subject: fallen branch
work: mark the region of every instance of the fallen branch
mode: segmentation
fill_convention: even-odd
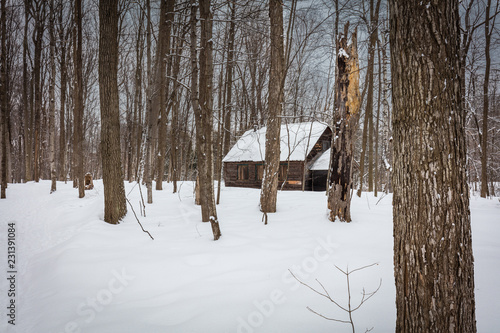
[[[136,214],[132,204],[130,202],[128,198],[126,198],[126,199],[130,206],[134,214],[134,215],[142,230],[144,232],[148,234],[152,240],[154,240],[153,236],[146,230],[143,227]]]

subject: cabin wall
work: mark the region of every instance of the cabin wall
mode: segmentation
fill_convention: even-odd
[[[232,187],[237,187],[260,188],[262,180],[257,178],[257,165],[263,165],[263,162],[244,161],[242,162],[224,162],[224,176],[225,186]],[[285,190],[302,190],[302,180],[304,167],[304,163],[301,161],[290,161],[288,165],[287,161],[279,163],[287,170],[288,168],[288,173],[285,184],[283,188]],[[238,165],[248,165],[248,180],[238,180]],[[283,181],[279,181],[279,189],[283,185]]]

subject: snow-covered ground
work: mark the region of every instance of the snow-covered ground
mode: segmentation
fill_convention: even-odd
[[[370,193],[352,201],[352,224],[328,222],[324,192],[280,192],[278,199],[278,212],[269,216],[269,224],[264,227],[258,207],[259,189],[223,188],[218,212],[223,237],[214,243],[209,223],[200,223],[200,208],[193,203],[193,184],[187,181],[181,185],[179,194],[171,194],[171,184],[164,183],[165,191],[154,191],[154,204],[146,206],[146,217],[140,216],[138,185],[126,183],[126,191],[141,222],[156,240],[142,232],[130,208],[122,224],[115,226],[103,222],[103,189],[101,181],[95,181],[96,187],[79,200],[71,184],[57,183],[58,191],[49,195],[50,182],[35,183],[8,185],[8,199],[0,201],[0,265],[5,275],[1,280],[1,332],[61,333],[66,332],[352,332],[350,325],[324,319],[308,311],[306,306],[332,319],[347,320],[348,316],[331,302],[297,282],[290,274],[289,269],[302,281],[316,288],[321,288],[316,278],[339,304],[347,306],[347,288],[345,276],[334,266],[346,270],[376,263],[379,264],[351,274],[350,284],[353,307],[360,301],[363,288],[369,293],[381,285],[379,291],[352,315],[358,332],[374,327],[372,332],[393,332],[395,320],[395,295],[392,254],[392,197],[376,198]],[[475,270],[478,332],[497,332],[500,325],[498,301],[500,297],[500,203],[498,199],[491,200],[471,197],[471,206]],[[8,308],[7,240],[9,223],[16,223],[16,326],[8,325]]]

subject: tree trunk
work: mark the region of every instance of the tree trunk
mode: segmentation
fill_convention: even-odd
[[[394,170],[393,178],[394,254],[397,317],[396,332],[475,332],[474,276],[469,205],[469,194],[466,176],[465,114],[462,103],[460,62],[459,7],[458,0],[440,1],[425,3],[390,0],[390,37],[393,92]]]
[[[104,191],[104,202],[105,208],[104,221],[116,225],[127,212],[121,162],[119,106],[117,75],[118,71],[118,0],[99,0],[99,75],[101,122],[101,149]]]
[[[283,107],[284,93],[284,64],[285,60],[283,40],[284,31],[283,26],[283,4],[281,0],[270,0],[269,7],[269,13],[271,25],[271,29],[270,34],[271,42],[270,46],[271,50],[270,54],[271,60],[269,84],[268,111],[266,125],[266,142],[264,175],[262,181],[260,201],[261,211],[265,213],[271,213],[276,212],[278,181],[280,158],[280,139],[281,115]]]
[[[78,188],[79,198],[83,198],[85,195],[84,182],[83,157],[84,153],[83,148],[83,96],[82,55],[82,5],[81,0],[75,0],[74,17],[75,22],[73,39],[74,43],[73,47],[74,49],[74,71],[75,75],[74,98],[74,131],[73,135],[74,141],[73,154],[73,158],[75,162],[75,178],[78,182]]]
[[[136,43],[136,64],[134,86],[135,91],[134,104],[134,125],[135,143],[133,144],[134,148],[134,176],[138,183],[141,177],[140,171],[143,161],[141,148],[142,144],[143,136],[142,109],[142,92],[143,60],[144,38],[142,36],[145,12],[142,10],[139,19]]]
[[[335,105],[334,112],[335,134],[332,138],[332,155],[330,169],[328,206],[330,210],[330,220],[335,221],[337,217],[340,221],[351,222],[350,208],[352,181],[352,170],[353,144],[356,124],[360,106],[359,77],[359,69],[357,49],[357,31],[355,30],[351,37],[351,45],[347,46],[347,37],[349,24],[345,24],[344,35],[338,39],[337,69],[338,69],[337,81],[335,85]]]
[[[49,27],[50,49],[50,53],[49,57],[50,61],[50,72],[49,95],[49,146],[50,152],[49,157],[50,165],[51,187],[50,193],[56,191],[56,181],[57,179],[55,155],[55,82],[56,78],[55,49],[55,45],[56,41],[55,39],[54,24],[50,24]],[[50,0],[50,22],[54,22],[55,16],[54,0]]]
[[[8,155],[7,146],[9,142],[9,138],[7,129],[8,109],[7,73],[6,38],[7,40],[6,27],[6,0],[1,0],[0,28],[1,30],[0,42],[1,46],[0,63],[0,132],[1,136],[0,140],[1,146],[1,156],[0,195],[0,199],[6,199],[7,177],[7,157]]]
[[[487,0],[485,16],[486,16],[485,23],[485,56],[486,60],[485,65],[485,73],[483,87],[483,120],[482,125],[481,148],[481,197],[485,198],[489,196],[488,185],[488,171],[487,167],[488,155],[488,124],[489,102],[489,82],[491,62],[490,52],[491,36],[493,29],[490,30],[490,21],[489,16],[490,14],[491,0]]]
[[[173,66],[172,77],[173,75],[173,81],[170,105],[172,110],[171,131],[170,163],[171,171],[171,178],[173,185],[173,193],[177,193],[177,181],[179,177],[178,167],[179,165],[178,161],[179,151],[179,119],[179,96],[178,92],[179,88],[178,78],[180,70],[181,56],[185,40],[184,35],[179,32],[176,45],[176,54]]]
[[[363,181],[365,170],[365,160],[366,150],[368,150],[368,191],[373,191],[373,139],[373,107],[374,85],[374,74],[375,50],[378,32],[378,26],[379,10],[381,1],[377,0],[377,3],[374,9],[374,0],[370,0],[370,22],[369,26],[370,32],[368,55],[367,82],[367,99],[362,139],[362,148],[360,160],[360,181],[357,195],[361,196]]]
[[[232,0],[230,4],[231,10],[231,14],[229,30],[228,49],[228,55],[226,69],[225,91],[224,102],[222,109],[222,119],[219,119],[222,123],[220,134],[220,145],[218,149],[220,150],[220,167],[218,179],[217,204],[220,202],[220,192],[223,173],[223,166],[222,159],[229,151],[230,146],[231,128],[232,102],[233,71],[234,66],[235,38],[236,31],[235,27],[236,13],[236,5],[235,0]]]
[[[146,135],[146,157],[144,169],[144,177],[147,189],[147,201],[149,205],[153,203],[152,189],[153,167],[153,162],[152,164],[153,156],[153,124],[156,120],[154,116],[152,105],[152,93],[151,88],[152,84],[151,69],[152,66],[151,61],[151,29],[152,31],[151,23],[150,0],[146,0],[147,19],[146,38],[146,52],[147,62],[146,79],[147,77],[146,96],[147,99],[146,104],[147,130]]]
[[[25,20],[23,42],[23,101],[24,123],[24,147],[25,153],[24,157],[25,167],[25,182],[32,180],[32,128],[30,100],[32,97],[30,93],[30,80],[28,70],[28,54],[29,50],[28,45],[28,27],[29,13],[31,5],[31,0],[24,0],[24,18]]]
[[[59,148],[59,165],[58,172],[60,181],[66,181],[67,177],[66,163],[67,149],[65,125],[65,112],[67,79],[66,64],[66,34],[64,30],[63,19],[63,12],[64,7],[62,2],[60,3],[59,24],[59,39],[61,51],[60,62],[60,106],[59,125],[60,129]]]
[[[167,58],[170,59],[170,45],[171,29],[174,16],[174,12],[175,0],[161,0],[160,13],[158,52],[157,62],[158,66],[157,78],[158,78],[159,108],[159,116],[160,116],[158,128],[158,144],[157,167],[156,190],[162,190],[162,184],[165,167],[166,146],[167,136],[167,99],[167,87],[166,72],[165,74]]]
[[[200,42],[199,77],[199,83],[191,93],[196,93],[199,86],[199,91],[198,102],[195,97],[193,107],[194,107],[196,123],[197,154],[200,196],[201,200],[202,222],[211,222],[214,240],[220,239],[221,233],[215,204],[214,187],[213,144],[212,139],[213,124],[212,115],[213,111],[212,106],[213,54],[212,53],[213,48],[212,33],[213,19],[210,7],[210,0],[199,0],[201,28]],[[192,66],[197,67],[192,63],[196,61],[196,57],[193,58],[193,47],[196,47],[196,7],[191,11],[191,56]],[[193,81],[197,74],[193,72]]]
[[[43,36],[45,29],[45,2],[40,0],[41,1],[35,1],[35,5],[33,9],[35,21],[34,46],[33,72],[34,90],[34,178],[35,182],[38,182],[40,178],[40,155],[41,125],[42,117],[41,119],[42,107],[42,78],[41,76]]]

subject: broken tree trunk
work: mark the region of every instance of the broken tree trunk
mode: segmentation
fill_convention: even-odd
[[[330,210],[330,220],[334,222],[337,217],[340,221],[351,222],[350,209],[352,179],[353,135],[359,112],[360,104],[359,81],[359,68],[357,50],[357,30],[354,31],[351,38],[351,44],[347,47],[347,38],[349,23],[344,26],[344,34],[337,41],[339,51],[337,57],[338,75],[336,79],[335,94],[334,122],[335,126],[334,131],[335,135],[332,136],[332,158],[330,162],[330,178],[329,187],[328,206]]]

